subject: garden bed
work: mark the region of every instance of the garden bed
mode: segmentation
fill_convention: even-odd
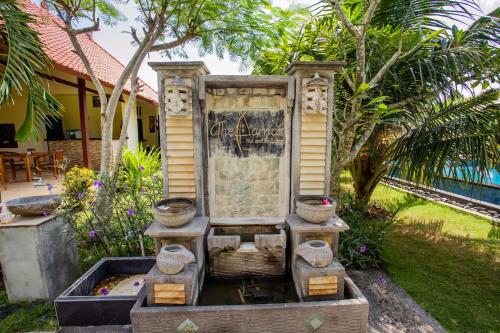
[[[155,264],[155,257],[118,257],[116,258],[103,258],[76,281],[54,301],[58,321],[60,326],[88,326],[111,325],[125,325],[130,323],[130,310],[139,297],[141,288],[138,289],[138,293],[131,293],[124,295],[118,295],[113,293],[112,287],[116,284],[114,280],[147,273]],[[95,291],[96,287],[102,292]],[[99,286],[104,280],[105,284]],[[97,293],[96,297],[91,295]],[[105,287],[108,286],[109,290]]]

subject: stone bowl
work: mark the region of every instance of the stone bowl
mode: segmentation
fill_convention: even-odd
[[[174,198],[170,199],[165,199],[155,204],[153,208],[153,214],[156,221],[165,226],[170,227],[178,227],[186,224],[190,222],[194,217],[196,213],[195,203],[193,199],[187,198]]]
[[[332,198],[318,195],[309,195],[305,196],[300,196],[296,201],[296,214],[305,221],[311,223],[315,224],[319,224],[325,222],[329,219],[335,215],[336,203]],[[324,199],[328,200],[329,204],[325,205],[323,202]]]
[[[5,202],[5,206],[7,207],[10,212],[17,215],[29,217],[47,215],[55,211],[61,203],[61,199],[60,195],[43,195],[41,196],[36,196],[24,197],[11,200]]]
[[[174,244],[168,245],[162,247],[159,254],[157,256],[156,262],[159,270],[163,273],[169,275],[174,275],[182,271],[187,264],[192,263],[195,259],[194,254],[182,245]]]

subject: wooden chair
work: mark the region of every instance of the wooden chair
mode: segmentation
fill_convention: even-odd
[[[16,178],[16,170],[21,170],[25,169],[25,164],[23,160],[21,160],[21,156],[19,160],[13,160],[11,159],[7,161],[4,161],[4,167],[6,163],[10,168],[12,172],[13,179],[15,180]],[[4,156],[18,156],[19,154],[15,152],[9,151],[2,151],[0,154]],[[4,174],[4,181],[7,181],[7,176],[8,175]]]
[[[6,171],[4,171],[5,169],[3,165],[1,165],[0,168],[0,182],[3,186],[4,190],[7,190],[7,184],[6,177],[4,173]],[[1,202],[1,198],[0,200]]]
[[[60,174],[63,168],[65,162],[64,159],[64,151],[62,150],[58,150],[53,152],[53,153],[50,157],[50,163],[53,171],[56,176]]]
[[[37,174],[41,176],[43,170],[45,170],[52,174],[56,178],[61,172],[62,168],[64,164],[64,151],[58,150],[60,151],[55,151],[51,152],[46,156],[38,157],[35,162],[35,169]]]

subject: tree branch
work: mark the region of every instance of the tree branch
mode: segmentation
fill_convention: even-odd
[[[346,27],[349,32],[357,39],[361,39],[362,37],[361,33],[360,32],[349,19],[343,10],[341,5],[340,0],[330,0],[330,3],[333,9],[336,11],[339,18]]]
[[[152,52],[159,51],[171,49],[181,45],[190,40],[194,38],[196,35],[191,33],[187,33],[182,37],[170,42],[154,45],[150,48],[151,53]]]
[[[364,132],[361,136],[356,144],[352,148],[347,161],[346,160],[346,165],[350,164],[358,154],[361,149],[369,138],[373,132],[376,126],[376,122],[374,121],[373,121]]]
[[[77,29],[73,29],[76,34],[79,34],[91,32],[98,31],[100,28],[99,18],[97,18],[93,25],[88,27]]]
[[[371,0],[371,2],[362,22],[361,34],[362,36],[366,35],[368,29],[375,12],[379,5],[381,1],[382,0]]]
[[[404,53],[402,51],[402,33],[399,41],[398,49],[389,60],[379,71],[372,79],[369,84],[371,87],[377,84],[380,80],[386,73],[389,69],[392,66],[400,59],[405,58],[413,54],[440,31],[437,31],[432,33],[418,43],[408,51]]]
[[[371,87],[375,86],[391,67],[392,67],[402,54],[402,35],[401,33],[398,45],[398,49],[377,73],[374,77],[370,80],[369,85]]]

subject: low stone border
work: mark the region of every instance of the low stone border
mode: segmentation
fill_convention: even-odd
[[[493,224],[500,225],[500,207],[498,210],[496,205],[485,203],[449,192],[420,186],[403,180],[385,177],[382,182],[383,184],[395,189],[403,191],[422,198],[448,206],[481,217],[491,220]]]

